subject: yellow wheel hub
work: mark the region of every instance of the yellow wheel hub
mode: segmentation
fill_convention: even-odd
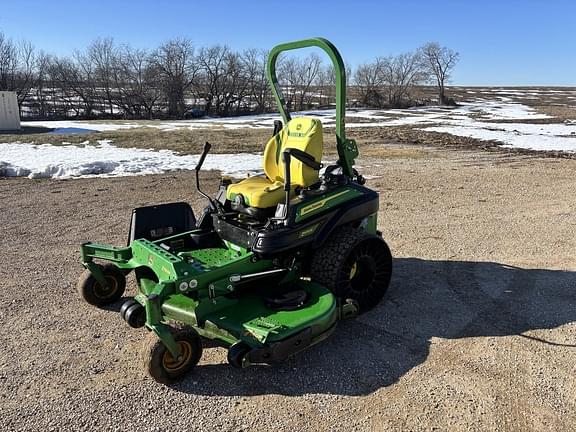
[[[118,282],[114,277],[110,276],[105,276],[106,281],[108,286],[103,287],[96,281],[97,289],[93,290],[95,295],[100,298],[107,298],[112,296],[117,291],[118,287]]]
[[[171,373],[177,372],[182,369],[186,367],[192,356],[192,345],[187,341],[177,341],[178,346],[181,354],[178,359],[174,359],[171,353],[167,349],[165,352],[163,357],[162,364],[165,370]]]

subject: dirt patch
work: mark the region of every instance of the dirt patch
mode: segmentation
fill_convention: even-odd
[[[421,148],[412,148],[404,146],[384,146],[380,144],[367,144],[362,147],[362,157],[365,158],[388,159],[418,159],[439,157],[438,153],[427,151]]]
[[[197,130],[191,130],[181,129],[166,131],[155,128],[142,127],[138,128],[86,134],[67,135],[30,134],[25,136],[11,135],[3,135],[0,139],[4,142],[14,142],[18,141],[27,143],[60,145],[65,144],[81,144],[96,145],[99,140],[111,140],[115,146],[134,148],[166,149],[185,154],[196,154],[201,153],[205,142],[209,141],[213,146],[213,153],[260,152],[271,135],[272,130],[243,128],[244,129],[220,129],[208,128]]]
[[[359,129],[354,129],[351,136],[361,143],[377,143],[384,144],[397,143],[414,145],[419,146],[436,146],[441,148],[445,148],[476,151],[481,150],[489,152],[496,152],[505,155],[528,155],[538,157],[544,157],[576,159],[576,153],[569,153],[557,151],[539,151],[517,148],[510,148],[502,147],[502,143],[492,140],[479,140],[474,138],[454,135],[444,133],[422,130],[417,126],[397,126],[393,127],[378,127]],[[430,127],[435,125],[427,124],[426,127]]]
[[[572,106],[550,106],[552,105],[537,106],[534,108],[541,112],[552,116],[556,119],[560,121],[564,121],[569,120],[576,121],[576,100],[572,101]]]

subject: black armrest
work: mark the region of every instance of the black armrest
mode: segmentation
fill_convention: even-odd
[[[290,191],[291,185],[291,169],[290,171],[291,157],[292,153],[287,150],[285,151],[284,151],[282,155],[284,164],[284,190],[286,191]]]
[[[277,219],[288,220],[290,204],[291,178],[291,157],[294,157],[306,165],[318,171],[323,165],[315,160],[312,156],[300,150],[293,148],[289,148],[282,152],[282,157],[284,164],[284,182],[285,200],[283,217]]]
[[[319,170],[324,166],[315,160],[313,156],[305,152],[295,148],[289,148],[283,151],[287,153],[303,163],[309,167],[315,170]]]

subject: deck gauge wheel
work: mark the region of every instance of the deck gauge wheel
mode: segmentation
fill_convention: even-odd
[[[117,267],[113,264],[110,263],[99,266],[107,283],[106,286],[102,286],[96,279],[89,270],[85,270],[81,275],[78,281],[77,289],[84,300],[91,305],[101,307],[115,302],[121,298],[125,291],[126,285],[126,279],[124,273]]]

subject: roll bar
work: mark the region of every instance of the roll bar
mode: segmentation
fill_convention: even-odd
[[[271,49],[269,54],[267,64],[266,74],[280,112],[285,123],[287,123],[291,120],[291,116],[287,106],[276,75],[276,64],[279,54],[286,51],[311,47],[318,47],[325,51],[331,59],[335,71],[336,99],[336,133],[337,149],[339,157],[338,164],[343,168],[343,173],[349,177],[353,177],[353,170],[354,160],[358,155],[358,149],[355,141],[346,139],[345,134],[346,83],[346,73],[344,63],[340,54],[334,45],[329,41],[323,38],[313,38],[280,44]]]

